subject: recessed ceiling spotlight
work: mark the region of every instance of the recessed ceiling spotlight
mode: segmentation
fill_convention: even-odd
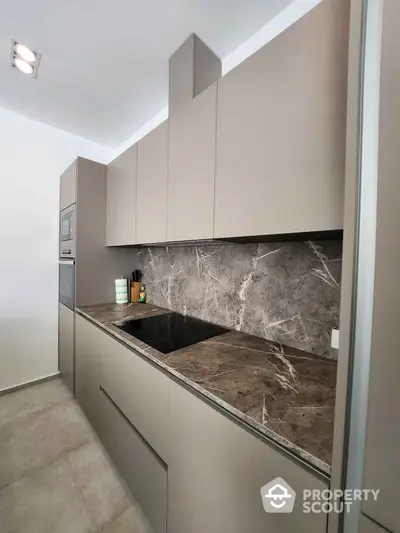
[[[21,72],[34,78],[36,78],[41,57],[42,56],[25,45],[14,40],[12,40],[11,45],[11,65],[15,68]]]
[[[25,74],[32,75],[34,71],[34,66],[29,63],[23,59],[19,57],[15,57],[13,61],[14,66],[19,70]]]
[[[26,46],[20,43],[17,43],[14,48],[15,53],[21,58],[27,62],[32,64],[36,61],[37,57],[36,53]]]

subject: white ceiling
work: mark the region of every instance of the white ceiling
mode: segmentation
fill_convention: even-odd
[[[291,0],[22,0],[18,2],[0,1],[0,106],[108,146],[118,146],[168,103],[168,58],[193,31],[222,59],[230,53],[288,5]],[[42,54],[38,77],[35,81],[10,67],[10,44],[12,37]]]

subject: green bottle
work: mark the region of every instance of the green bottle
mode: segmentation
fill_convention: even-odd
[[[140,289],[139,299],[139,303],[145,303],[146,301],[146,292],[145,285],[146,284],[142,283]]]

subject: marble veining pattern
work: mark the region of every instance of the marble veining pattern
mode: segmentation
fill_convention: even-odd
[[[201,246],[163,247],[146,248],[137,252],[137,267],[143,271],[147,290],[147,301],[153,304],[237,330],[330,358],[337,358],[337,352],[330,347],[331,329],[339,327],[340,282],[342,241],[304,242],[255,244],[225,244]]]
[[[161,353],[116,327],[115,323],[130,319],[137,319],[169,311],[150,304],[129,304],[125,306],[108,305],[79,308],[76,312],[89,319],[113,336],[138,352],[188,387],[193,389],[223,410],[256,431],[325,473],[330,474],[336,377],[336,362],[331,360],[237,331],[231,331],[204,341],[167,354]]]

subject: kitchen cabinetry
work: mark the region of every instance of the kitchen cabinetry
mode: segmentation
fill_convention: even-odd
[[[293,530],[302,533],[325,533],[327,515],[302,512],[302,490],[307,489],[327,489],[328,483],[310,470],[301,467],[284,454],[254,436],[187,390],[137,354],[85,319],[78,315],[76,328],[77,398],[107,450],[112,460],[151,522],[157,533],[166,531],[166,517],[168,513],[168,531],[175,533],[210,531],[214,533],[242,533],[247,530],[253,533],[286,533]],[[291,514],[268,514],[263,510],[260,488],[277,477],[283,477],[297,493],[297,501]]]
[[[59,370],[64,381],[73,394],[74,390],[74,312],[63,304],[59,303],[59,325],[58,329],[59,337]]]
[[[157,455],[121,411],[105,390],[101,389],[101,396],[98,408],[102,416],[98,433],[114,464],[126,483],[135,499],[140,505],[151,524],[155,533],[166,533],[167,529],[167,466]]]
[[[103,366],[101,384],[113,400],[138,431],[162,458],[167,461],[169,456],[169,404],[168,393],[169,379],[163,374],[130,349],[115,341],[112,337],[100,332],[96,333],[99,338],[98,343],[105,354],[103,361]]]
[[[154,436],[159,432],[163,433],[162,438],[167,439],[168,431],[167,415],[165,411],[168,401],[162,396],[163,385],[159,380],[165,377],[149,365],[144,371],[137,356],[128,350],[81,316],[77,315],[76,320],[76,399],[107,450],[113,462],[150,521],[156,533],[166,533],[167,493],[167,466],[145,439],[149,433],[152,440],[158,442]],[[133,362],[132,367],[125,358],[129,355]],[[125,381],[120,379],[124,371],[129,372],[125,377]],[[113,369],[117,370],[109,376],[108,372]],[[125,389],[119,392],[118,387]]]
[[[67,168],[68,169],[60,176],[60,211],[73,204],[76,202],[76,193],[77,171],[77,160]]]
[[[100,332],[86,320],[80,316],[76,314],[75,335],[75,396],[80,406],[94,429],[98,432],[103,415],[99,408],[99,403],[101,398],[100,387],[100,377],[102,357],[104,355],[101,342],[102,337]]]
[[[136,205],[137,224],[136,243],[152,243],[165,242],[167,237],[166,233],[167,199],[168,157],[168,120],[152,131],[138,142],[137,200]]]
[[[324,1],[220,80],[218,91],[215,218],[215,238],[343,229],[344,174],[345,162],[347,59],[349,0],[340,0],[334,2]]]
[[[361,517],[359,533],[388,533],[387,530],[381,527],[376,523],[371,520],[364,515],[361,516]]]
[[[169,116],[169,162],[168,185],[167,225],[167,241],[176,241],[213,238],[214,204],[215,150],[217,84],[215,83],[196,97]]]
[[[132,245],[136,243],[136,192],[138,148],[136,144],[129,148],[114,160],[107,167],[106,198],[106,246]]]
[[[243,429],[177,384],[172,383],[170,391],[171,433],[173,437],[174,454],[169,467],[169,529],[175,533],[209,531],[215,533],[266,533],[286,533],[290,531],[301,533],[325,533],[327,515],[302,512],[302,489],[327,489],[327,483],[319,479]],[[298,494],[293,512],[289,514],[267,514],[262,507],[260,488],[277,477],[282,477]]]

